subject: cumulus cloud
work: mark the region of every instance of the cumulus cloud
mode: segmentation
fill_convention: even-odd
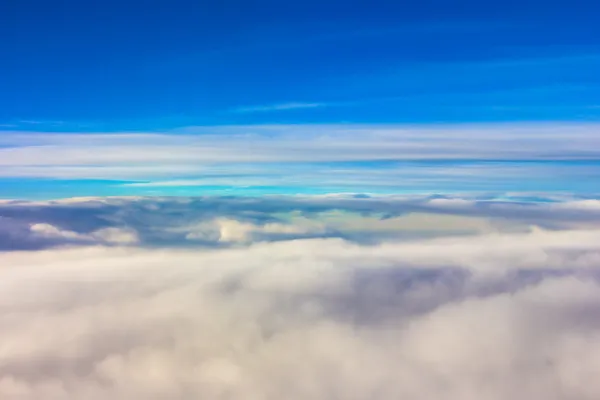
[[[592,229],[600,225],[600,208],[595,199],[536,197],[536,202],[515,197],[499,199],[495,197],[393,196],[338,196],[321,197],[279,196],[257,198],[247,197],[155,198],[83,198],[41,202],[19,201],[5,201],[0,204],[0,250],[14,250],[39,249],[64,246],[111,245],[140,245],[146,247],[223,247],[304,238],[340,238],[357,243],[376,243],[387,240],[483,234],[497,232],[527,232],[536,227],[547,230]]]
[[[221,399],[425,399],[438,398],[462,400],[539,399],[598,399],[600,388],[595,379],[600,369],[600,274],[600,230],[552,230],[536,229],[529,232],[487,232],[474,235],[387,241],[366,246],[338,238],[294,239],[214,249],[85,246],[80,248],[0,253],[0,397],[4,399]],[[55,234],[55,229],[37,226],[36,231]]]
[[[262,225],[249,222],[241,222],[234,219],[219,218],[191,226],[184,226],[179,229],[187,233],[185,237],[189,240],[199,240],[229,243],[249,243],[265,239],[272,239],[278,236],[286,238],[297,236],[312,235],[321,235],[325,234],[327,229],[324,223],[305,218],[295,219],[287,223],[275,222],[269,222]]]
[[[101,244],[132,244],[137,243],[138,239],[136,233],[130,230],[111,227],[100,229],[89,234],[82,234],[75,232],[66,230],[62,230],[52,225],[43,223],[31,224],[30,231],[33,237],[52,239],[59,241],[63,240],[69,242],[86,244],[95,242]]]

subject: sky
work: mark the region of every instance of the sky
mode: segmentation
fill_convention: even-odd
[[[598,1],[468,0],[372,1],[184,0],[0,0],[0,398],[8,400],[192,400],[332,400],[446,399],[451,400],[596,400],[600,398],[600,29]]]
[[[353,192],[379,193],[489,191],[554,191],[596,193],[600,110],[600,32],[596,16],[600,9],[594,2],[478,1],[363,2],[315,1],[105,1],[93,3],[67,0],[53,1],[4,1],[0,6],[0,156],[2,164],[0,196],[5,198],[60,197],[83,195],[240,193],[245,194]],[[437,131],[437,135],[424,135],[425,152],[415,145],[383,151],[389,141],[414,143],[414,132]],[[545,147],[556,129],[562,129],[563,143],[536,153],[534,147]],[[118,163],[94,159],[101,151],[120,156]],[[350,149],[352,145],[376,147],[367,155]],[[315,158],[313,153],[324,141],[330,152]],[[271,155],[282,147],[290,149],[274,164]],[[507,137],[495,157],[495,145],[504,131]],[[515,177],[515,171],[532,178],[529,183]],[[453,151],[449,142],[465,147],[461,153]],[[181,154],[181,161],[168,160],[168,154]],[[110,134],[114,140],[97,139],[98,134]],[[468,172],[489,176],[487,183]],[[158,145],[146,135],[161,135]],[[416,157],[429,162],[405,164]],[[372,181],[361,177],[372,174],[380,176]],[[442,170],[457,178],[451,183]],[[264,155],[245,161],[250,153]],[[524,147],[527,154],[510,154]],[[195,149],[198,156],[194,161],[189,149]],[[560,169],[556,180],[547,178]],[[535,134],[513,135],[524,130]],[[43,152],[45,164],[35,153]]]

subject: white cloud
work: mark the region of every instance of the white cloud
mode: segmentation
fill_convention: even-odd
[[[31,232],[35,235],[48,238],[72,239],[79,240],[85,240],[85,236],[78,234],[78,233],[66,230],[62,230],[52,225],[43,223],[33,224],[30,228]]]
[[[0,175],[7,177],[36,177],[134,179],[158,181],[194,181],[206,175],[212,178],[220,174],[248,175],[248,168],[257,179],[264,179],[263,175],[273,175],[273,168],[260,163],[285,163],[397,160],[525,159],[529,160],[597,158],[600,145],[600,128],[595,124],[564,125],[532,124],[515,125],[499,124],[495,125],[453,125],[428,127],[351,125],[295,125],[194,127],[163,133],[72,134],[23,132],[4,132],[0,137]],[[430,167],[418,171],[390,170],[380,171],[384,179],[417,179],[422,175],[444,179],[470,178],[482,175],[480,170],[466,167],[442,168]],[[523,167],[517,168],[505,165],[487,165],[485,174],[488,178],[498,172],[500,177],[519,175]],[[353,177],[357,171],[337,171],[331,167],[323,171],[322,178],[340,183],[340,177]],[[564,171],[564,168],[545,168],[538,166],[528,166],[528,171],[538,176]],[[303,181],[302,171],[295,165],[286,170],[286,176]],[[587,166],[573,172],[580,175],[591,167]],[[359,182],[365,184],[369,181],[360,176]]]
[[[135,244],[139,242],[139,239],[136,232],[131,229],[127,229],[112,227],[100,229],[90,234],[90,236],[101,243],[110,244],[119,244],[123,245],[128,244]]]
[[[325,224],[314,220],[305,219],[290,221],[290,223],[280,223],[272,222],[261,225],[247,222],[241,222],[237,220],[228,218],[218,218],[216,219],[189,226],[183,226],[175,230],[186,232],[186,239],[212,242],[233,243],[248,243],[259,241],[261,236],[266,235],[298,235],[311,234],[315,235],[324,234],[327,229]]]
[[[401,399],[499,400],[504,399],[598,399],[600,387],[594,378],[600,370],[600,321],[596,311],[600,305],[600,286],[598,279],[600,230],[567,231],[538,230],[528,233],[487,233],[476,236],[388,242],[364,247],[338,239],[291,240],[218,250],[85,247],[80,249],[0,253],[0,397],[4,399],[192,399]],[[58,229],[38,225],[36,232],[55,235]],[[231,221],[221,220],[220,230],[229,229]]]
[[[111,227],[99,229],[88,234],[84,234],[62,229],[46,223],[37,223],[30,226],[30,230],[32,234],[33,238],[41,238],[55,240],[59,243],[72,244],[119,244],[123,245],[130,244],[136,244],[139,240],[135,231],[131,229]]]
[[[302,109],[306,109],[324,107],[329,105],[325,103],[319,103],[311,102],[313,103],[301,102],[290,102],[288,103],[274,104],[253,106],[239,107],[232,110],[233,112],[240,113],[270,112],[275,111],[281,111]]]

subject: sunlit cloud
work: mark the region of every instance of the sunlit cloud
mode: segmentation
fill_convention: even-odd
[[[600,208],[594,199],[529,203],[454,198],[392,197],[364,198],[329,196],[308,198],[90,198],[41,202],[7,201],[0,205],[2,243],[9,234],[16,251],[0,251],[0,373],[0,397],[10,399],[187,399],[191,397],[261,399],[350,399],[431,398],[498,400],[507,398],[596,399],[600,390],[594,379],[600,354],[600,322],[595,311],[600,305]]]

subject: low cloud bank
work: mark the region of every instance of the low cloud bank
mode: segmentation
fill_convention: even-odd
[[[486,197],[457,198],[438,196],[371,197],[367,196],[334,196],[312,197],[273,196],[258,198],[245,197],[151,198],[104,198],[74,199],[42,202],[6,201],[0,203],[0,250],[36,250],[56,247],[101,245],[106,246],[135,245],[147,247],[228,247],[255,243],[307,238],[339,238],[360,243],[376,243],[387,240],[463,235],[473,235],[492,232],[527,232],[533,227],[554,230],[596,228],[600,223],[600,201],[592,198],[559,198],[537,197],[531,199],[514,197],[507,201],[503,198]]]
[[[13,248],[0,254],[0,398],[11,400],[193,399],[401,399],[502,400],[506,399],[589,400],[600,398],[600,312],[600,232],[594,203],[514,204],[451,199],[314,199],[309,200],[201,199],[87,200],[37,204],[15,203],[0,205],[4,231],[12,234]],[[153,240],[148,232],[163,233],[163,241]],[[170,245],[178,238],[187,245]],[[33,237],[45,245],[33,246]]]

